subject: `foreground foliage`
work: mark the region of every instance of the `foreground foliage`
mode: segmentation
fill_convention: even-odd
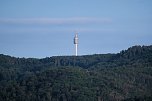
[[[0,57],[0,101],[122,101],[151,101],[152,99],[152,46],[134,46],[126,50],[124,50],[117,54],[99,54],[74,57],[76,56],[66,56],[48,57],[43,59],[25,58],[17,58],[1,54]]]

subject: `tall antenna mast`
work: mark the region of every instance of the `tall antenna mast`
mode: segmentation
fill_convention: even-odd
[[[75,47],[75,56],[79,55],[78,54],[78,33],[75,33],[74,41]]]

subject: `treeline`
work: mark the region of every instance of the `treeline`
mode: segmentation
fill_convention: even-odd
[[[0,101],[122,101],[152,101],[152,87],[151,89],[152,83],[152,46],[134,46],[115,54],[98,54],[82,56],[61,56],[49,57],[41,59],[29,58],[18,58],[4,55],[0,53]]]

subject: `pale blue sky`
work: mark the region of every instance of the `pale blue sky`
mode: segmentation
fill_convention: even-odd
[[[79,40],[79,55],[95,54],[110,53],[117,53],[122,50],[134,45],[152,45],[152,0],[0,0],[0,53],[18,57],[36,57],[40,58],[53,56],[68,55],[74,55],[74,47],[73,40],[75,32],[78,32]]]

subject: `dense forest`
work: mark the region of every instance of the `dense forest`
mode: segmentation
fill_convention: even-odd
[[[0,54],[0,101],[152,101],[152,45],[150,46],[135,46],[131,47],[126,50],[122,50],[120,53],[114,54],[99,54],[80,56],[59,56],[47,57],[42,59],[30,58],[19,58],[13,57],[6,55]]]

